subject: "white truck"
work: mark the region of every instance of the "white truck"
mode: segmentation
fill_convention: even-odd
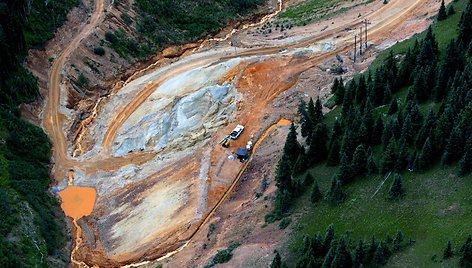
[[[244,130],[244,126],[240,125],[237,125],[234,130],[229,134],[231,135],[229,135],[231,139],[236,140],[241,134]]]

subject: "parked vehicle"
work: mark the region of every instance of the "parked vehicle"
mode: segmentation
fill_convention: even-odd
[[[244,126],[240,125],[237,125],[235,129],[230,133],[230,138],[234,140],[238,138],[244,130]]]

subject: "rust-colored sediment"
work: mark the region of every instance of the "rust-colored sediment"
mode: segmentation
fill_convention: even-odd
[[[66,215],[76,220],[86,216],[90,215],[94,207],[95,202],[96,198],[96,190],[93,188],[75,186],[71,186],[59,192],[59,196],[60,196],[62,200],[61,207]]]

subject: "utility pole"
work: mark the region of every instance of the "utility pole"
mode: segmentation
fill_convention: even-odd
[[[367,17],[364,21],[365,27],[365,46],[366,50],[368,46],[367,39],[367,28],[368,22]]]
[[[360,28],[360,44],[359,42],[360,46],[360,55],[362,55],[362,25]]]
[[[355,35],[355,39],[354,50],[354,62],[356,62],[357,47],[357,35]]]

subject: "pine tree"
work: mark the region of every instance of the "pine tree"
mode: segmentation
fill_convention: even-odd
[[[275,251],[275,255],[273,260],[270,266],[270,268],[281,268],[282,266],[282,262],[281,257],[278,251],[276,249]]]
[[[374,267],[377,267],[385,265],[387,261],[387,257],[385,256],[384,245],[382,241],[378,244],[378,246],[373,256],[372,263]]]
[[[392,99],[389,106],[388,114],[390,115],[395,114],[398,110],[398,100],[396,99]]]
[[[354,265],[354,267],[360,267],[360,265],[364,262],[366,255],[366,251],[364,243],[362,239],[360,239],[358,244],[355,250],[353,263]]]
[[[292,192],[293,188],[292,180],[291,176],[292,172],[291,168],[290,161],[286,155],[283,155],[281,159],[279,161],[276,171],[276,178],[275,176],[276,185],[279,189],[283,189]]]
[[[392,92],[390,84],[388,83],[385,88],[383,96],[383,102],[381,103],[385,104],[388,104],[392,99]]]
[[[335,98],[336,104],[342,104],[344,100],[345,92],[346,91],[343,80],[344,79],[340,78],[335,95]]]
[[[326,159],[326,158],[328,154],[328,150],[326,146],[327,140],[327,131],[326,126],[322,122],[315,127],[308,152],[309,165],[310,164],[314,164]]]
[[[309,171],[304,178],[303,183],[303,185],[307,187],[308,186],[313,185],[311,184],[315,181],[313,177],[310,173]]]
[[[447,259],[451,258],[454,254],[452,248],[452,244],[450,240],[449,240],[445,249],[444,250],[443,255],[443,259]]]
[[[453,129],[449,138],[445,149],[446,151],[443,155],[442,159],[441,160],[442,164],[447,165],[452,163],[456,161],[461,158],[464,148],[465,142],[462,138],[462,131],[458,125],[456,125]]]
[[[465,152],[463,156],[459,162],[459,176],[465,176],[469,174],[472,170],[472,135],[470,136],[469,136],[465,150]]]
[[[328,156],[327,165],[330,166],[335,166],[339,164],[340,158],[340,146],[338,141],[335,138],[330,147],[330,150]]]
[[[383,121],[380,115],[377,119],[373,128],[371,140],[371,145],[377,145],[381,143],[381,139],[384,128],[384,127]]]
[[[312,118],[312,121],[314,124],[315,125],[321,122],[323,119],[324,118],[322,110],[322,105],[320,100],[319,97],[318,97],[315,103],[314,110],[314,118]]]
[[[288,189],[278,188],[276,192],[275,203],[275,209],[276,213],[285,213],[289,208],[291,204],[292,196],[292,192],[291,192],[287,190]]]
[[[444,0],[442,0],[441,3],[441,4],[440,8],[438,12],[437,19],[439,21],[445,20],[447,17],[446,9],[445,5]]]
[[[353,266],[352,257],[350,251],[348,250],[346,245],[345,238],[341,237],[337,246],[335,256],[332,263],[331,264],[331,268],[349,268]]]
[[[367,94],[367,87],[364,76],[362,74],[359,80],[355,97],[357,105],[358,104],[360,104],[365,101]]]
[[[294,164],[300,153],[301,149],[301,145],[298,143],[297,138],[297,131],[292,121],[289,132],[287,136],[286,141],[284,147],[283,154],[288,157],[292,165]]]
[[[327,254],[326,254],[322,264],[321,268],[330,268],[335,256],[335,249],[336,248],[333,247],[329,248],[329,249]]]
[[[335,237],[335,233],[334,226],[333,224],[330,224],[327,228],[325,232],[325,236],[322,245],[322,251],[323,255],[326,255],[332,245],[332,243]]]
[[[318,122],[313,120],[316,118],[317,111],[316,111],[314,102],[312,98],[310,98],[310,99],[307,106],[307,110],[308,116],[310,119],[313,125],[314,128]]]
[[[433,160],[433,152],[431,143],[430,138],[427,138],[420,153],[417,158],[415,167],[419,170],[426,170],[426,168],[430,166]]]
[[[467,52],[469,56],[472,56],[472,40],[469,44]]]
[[[380,244],[376,241],[375,236],[372,236],[366,256],[366,260],[367,262],[371,262],[374,257],[374,255],[378,247],[378,244]]]
[[[393,171],[398,157],[397,150],[397,146],[396,142],[394,138],[391,138],[389,144],[386,149],[382,154],[382,156],[380,164],[380,168],[381,174],[384,174],[390,171]]]
[[[311,119],[309,118],[305,101],[302,99],[300,99],[300,103],[298,109],[298,115],[300,116],[301,132],[302,137],[308,138],[307,139],[307,143],[311,142],[310,141],[313,130],[313,125]]]
[[[354,153],[353,158],[351,165],[351,171],[353,176],[357,176],[362,175],[367,171],[367,159],[366,152],[363,145],[361,143],[356,149]]]
[[[310,197],[310,199],[312,203],[316,203],[322,199],[323,197],[318,185],[319,184],[315,181],[313,185]]]
[[[336,77],[333,82],[333,84],[331,88],[331,94],[336,95],[337,93],[337,92],[339,85],[339,81]]]
[[[367,173],[370,175],[378,174],[378,168],[373,154],[370,154],[367,160]]]
[[[450,16],[454,15],[456,13],[453,5],[451,4],[448,8],[447,15]]]
[[[468,239],[461,249],[461,257],[459,262],[461,267],[468,267],[466,268],[472,267],[472,243],[468,242],[469,241]]]
[[[345,201],[346,197],[346,195],[341,186],[341,182],[335,178],[333,178],[332,181],[331,186],[329,190],[326,195],[327,200],[332,204],[335,205],[337,205]]]
[[[306,156],[302,149],[301,150],[293,166],[293,170],[292,171],[294,176],[296,176],[300,175],[304,173],[308,167],[308,161]]]
[[[393,250],[395,251],[399,251],[401,249],[402,245],[401,245],[404,239],[403,233],[400,231],[398,231],[396,237],[393,242],[394,243]]]
[[[352,178],[351,165],[351,163],[349,157],[344,153],[341,158],[340,163],[339,172],[338,176],[344,185],[350,182]]]
[[[403,123],[400,139],[401,140],[403,139],[406,143],[408,145],[412,144],[415,134],[412,124],[410,114],[409,116],[408,114]]]
[[[466,8],[463,12],[460,19],[459,26],[459,36],[458,38],[459,42],[463,44],[464,46],[469,43],[472,39],[472,2],[469,1],[469,2]]]
[[[390,188],[389,193],[389,197],[390,199],[394,199],[399,197],[403,194],[402,181],[401,177],[399,174],[395,174],[394,176],[394,180]]]

